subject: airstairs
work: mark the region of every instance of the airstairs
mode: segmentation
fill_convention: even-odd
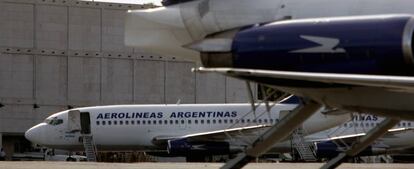
[[[317,159],[314,151],[313,144],[309,142],[306,142],[306,141],[303,136],[303,130],[301,127],[294,132],[292,134],[292,146],[298,153],[301,159],[305,161],[316,161]]]
[[[96,150],[97,150],[94,143],[92,135],[83,135],[83,144],[85,151],[87,159],[90,162],[96,162],[97,160],[96,154]]]
[[[97,149],[94,143],[93,137],[91,133],[90,119],[90,115],[89,112],[81,112],[78,110],[70,110],[68,113],[68,131],[71,132],[80,132],[81,136],[79,141],[82,141],[85,150],[86,156],[88,161],[92,162],[96,162],[97,160]]]
[[[380,155],[378,156],[380,160],[380,162],[389,163],[393,163],[394,162],[393,158],[389,155]]]

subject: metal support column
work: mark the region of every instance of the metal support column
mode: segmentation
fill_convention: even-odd
[[[323,166],[322,165],[321,169],[332,169],[337,167],[338,166],[345,160],[349,157],[352,157],[357,155],[366,148],[370,145],[378,138],[382,136],[387,133],[388,129],[389,129],[396,125],[399,121],[400,120],[389,118],[387,118],[376,127],[375,128],[370,130],[367,134],[353,144],[350,149],[345,152],[341,153],[336,157],[333,159],[329,161]]]
[[[0,148],[3,147],[2,142],[2,133],[0,133]]]
[[[255,141],[250,148],[249,148],[243,153],[239,154],[236,158],[229,161],[223,166],[222,165],[221,169],[239,169],[241,168],[257,157],[266,152],[276,143],[280,142],[292,133],[296,129],[307,119],[323,106],[322,105],[313,101],[309,101],[304,103],[300,105],[293,111],[287,115],[271,128],[258,138]]]
[[[251,104],[251,106],[253,110],[254,113],[256,109],[256,107],[254,97],[253,92],[251,88],[251,85],[249,81],[246,81],[246,85],[248,92],[249,100]]]

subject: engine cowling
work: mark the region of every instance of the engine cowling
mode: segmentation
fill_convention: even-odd
[[[324,142],[320,142],[315,144],[315,147],[317,158],[321,159],[322,158],[333,158],[337,156],[340,153],[347,149],[345,146],[346,145],[342,145],[336,144],[331,141],[328,141]],[[385,147],[378,145],[373,145],[369,146],[359,153],[358,156],[370,156],[375,155],[384,154],[387,152]]]
[[[372,16],[344,17],[282,21],[261,25],[257,25],[240,31],[233,37],[232,47],[230,56],[231,63],[227,62],[217,61],[223,59],[223,53],[205,53],[202,55],[205,67],[230,67],[293,71],[344,73],[383,74],[398,75],[413,74],[414,65],[413,48],[414,16],[408,15],[385,15],[377,16]],[[217,63],[226,63],[222,65]]]
[[[230,154],[230,146],[228,142],[203,141],[191,141],[191,142],[186,139],[178,139],[176,140],[169,140],[168,143],[167,149],[169,154],[173,156],[187,156],[192,154],[201,155],[223,155]]]
[[[322,158],[333,158],[337,156],[341,151],[339,149],[337,145],[331,142],[319,142],[321,143],[316,143],[315,146],[316,154],[317,158],[321,159]]]

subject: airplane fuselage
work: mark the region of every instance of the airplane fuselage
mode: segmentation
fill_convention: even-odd
[[[278,122],[280,118],[280,114],[287,113],[295,108],[296,104],[279,104],[271,109],[271,113],[267,113],[265,107],[261,106],[256,110],[256,114],[250,113],[251,109],[250,104],[201,104],[199,105],[129,105],[109,106],[87,107],[74,109],[57,113],[49,117],[43,122],[33,127],[26,132],[26,137],[33,142],[49,147],[53,148],[73,150],[83,150],[83,145],[80,138],[82,136],[80,131],[71,131],[68,127],[72,121],[68,119],[70,111],[78,110],[82,113],[87,113],[90,117],[90,135],[92,135],[95,143],[99,150],[145,150],[164,149],[166,147],[154,144],[154,138],[167,137],[181,137],[189,135],[235,128],[262,125],[272,125]],[[329,116],[321,114],[321,110],[304,123],[303,127],[308,134],[327,129],[342,123],[348,120],[350,116],[346,114]],[[261,129],[256,132],[239,136],[243,139],[257,137],[259,133],[265,131]],[[229,138],[223,141],[231,142]]]
[[[195,58],[202,54],[204,67],[223,67],[265,70],[362,74],[399,75],[412,75],[414,70],[413,41],[413,28],[414,1],[404,0],[391,1],[387,0],[346,1],[338,0],[311,0],[307,1],[295,0],[284,1],[280,0],[261,0],[257,1],[237,0],[211,0],[207,1],[193,1],[156,9],[131,11],[127,16],[126,23],[126,44],[146,50],[163,54]],[[325,105],[358,112],[368,112],[383,116],[414,120],[414,105],[412,101],[414,97],[411,92],[380,87],[367,87],[356,85],[339,85],[335,83],[318,83],[307,81],[279,79],[264,77],[239,76],[234,77],[270,85],[280,90],[303,97],[307,97]],[[396,16],[389,14],[408,14],[407,22],[398,26],[388,27],[397,20],[390,19],[390,24],[382,22]],[[240,35],[258,27],[256,31],[252,31],[255,36],[247,36],[244,40]],[[289,26],[308,23],[309,29],[305,26]],[[282,25],[267,32],[262,30],[272,29],[276,25]],[[360,22],[362,18],[370,18],[365,22]],[[190,49],[199,49],[200,53]],[[344,24],[343,20],[350,21]]]
[[[145,10],[132,10],[127,15],[125,31],[125,41],[126,45],[137,47],[151,52],[185,58],[191,60],[198,60],[199,53],[183,47],[196,41],[201,40],[208,35],[221,32],[261,23],[267,23],[275,21],[327,17],[390,14],[414,14],[414,1],[404,0],[367,0],[363,1],[353,0],[349,1],[335,0],[310,0],[306,1],[298,0],[259,0],[255,1],[243,0],[198,0],[160,8]]]
[[[365,134],[372,129],[380,124],[384,119],[384,118],[375,115],[363,114],[355,114],[350,121],[336,127],[310,135],[306,137],[309,140],[316,140],[320,139],[325,141],[334,140],[335,144],[346,147],[352,146],[349,140],[354,140],[361,136]],[[382,137],[378,139],[370,146],[374,147],[370,150],[372,154],[365,154],[368,155],[391,154],[402,154],[406,153],[410,154],[413,152],[414,130],[414,122],[410,121],[401,121],[395,126],[391,130]]]

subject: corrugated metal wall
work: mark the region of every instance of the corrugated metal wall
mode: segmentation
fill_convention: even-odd
[[[189,70],[196,65],[192,62],[180,61],[171,56],[162,56],[147,54],[123,44],[125,10],[133,8],[147,8],[142,6],[119,4],[85,2],[61,0],[0,0],[0,103],[6,106],[0,108],[0,133],[22,133],[30,127],[55,112],[66,109],[70,106],[74,107],[92,105],[121,104],[135,104],[175,103],[180,99],[182,103],[218,103],[247,102],[247,94],[244,82],[214,74],[194,74]]]

